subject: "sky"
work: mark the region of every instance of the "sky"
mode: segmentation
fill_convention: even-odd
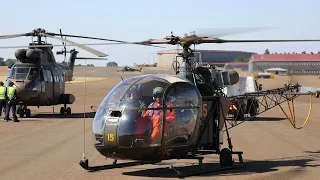
[[[105,0],[75,1],[56,0],[52,1],[19,0],[1,1],[0,22],[0,35],[31,32],[34,28],[43,28],[50,32],[58,33],[61,27],[62,33],[130,41],[141,41],[153,38],[163,38],[170,35],[171,30],[175,35],[182,36],[187,33],[205,28],[219,28],[266,27],[270,29],[218,37],[225,39],[320,39],[320,25],[319,21],[320,13],[320,1],[312,0],[299,1],[295,0],[283,0],[279,1],[273,0],[264,1],[244,0],[239,1],[233,0],[189,0],[133,1],[125,0],[109,1]],[[147,63],[155,63],[157,59],[156,52],[168,49],[176,49],[176,46],[166,45],[162,48],[134,45],[109,45],[105,46],[90,46],[90,47],[108,54],[108,60],[87,60],[87,64],[93,64],[97,66],[105,66],[108,61],[114,61],[121,65],[127,65]],[[300,42],[298,43],[279,43],[205,44],[196,46],[196,49],[237,50],[263,53],[267,47],[272,52],[320,52],[320,42]],[[28,45],[31,40],[30,36],[12,39],[0,40],[0,46]],[[7,58],[15,58],[14,53],[16,49],[0,49],[0,57]],[[74,38],[66,38],[79,43],[103,43],[103,41]],[[76,48],[79,52],[78,56],[85,57],[97,57],[81,49]],[[49,43],[61,45],[61,41],[47,38]],[[59,55],[55,57],[59,63],[63,60],[63,56]],[[84,64],[84,60],[77,60],[76,64]],[[63,47],[54,47],[54,53]],[[69,50],[75,47],[69,46]]]

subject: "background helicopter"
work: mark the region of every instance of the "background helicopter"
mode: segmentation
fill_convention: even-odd
[[[10,82],[14,82],[14,85],[17,90],[17,99],[19,103],[19,107],[17,108],[17,112],[22,118],[25,114],[28,118],[32,112],[26,106],[48,106],[62,104],[65,106],[60,108],[60,114],[63,115],[64,113],[71,114],[71,108],[66,106],[73,103],[75,101],[75,97],[71,94],[65,94],[65,82],[73,80],[73,72],[74,64],[76,59],[104,59],[102,58],[95,58],[77,57],[78,52],[74,49],[67,52],[65,43],[71,44],[100,57],[104,57],[108,55],[83,45],[79,44],[62,37],[72,37],[92,39],[96,39],[98,38],[83,36],[62,34],[61,29],[59,34],[46,32],[44,29],[38,28],[29,33],[6,35],[0,36],[0,39],[4,39],[15,38],[25,36],[37,37],[37,40],[29,44],[29,46],[22,46],[0,47],[3,48],[9,48],[26,47],[29,49],[20,49],[16,50],[15,55],[20,62],[15,63],[10,69],[7,81],[7,85]],[[66,58],[66,53],[70,53],[69,62],[67,66],[56,62],[54,55],[52,51],[53,46],[60,46],[50,44],[45,41],[42,41],[42,37],[48,37],[62,41],[62,46],[64,46],[64,50],[56,53],[59,54],[63,54]],[[125,42],[122,41],[107,39],[98,39],[108,41]],[[56,36],[62,36],[60,37],[54,37]]]
[[[203,35],[186,35],[182,37],[176,36],[172,35],[162,39],[139,42],[139,44],[162,44],[181,45],[184,49],[180,55],[183,59],[183,63],[176,71],[176,75],[162,74],[153,74],[136,76],[122,81],[111,90],[101,103],[95,115],[93,123],[94,146],[104,157],[115,159],[114,165],[89,167],[88,159],[84,157],[79,163],[81,167],[90,171],[150,163],[154,163],[170,159],[198,159],[201,170],[196,172],[182,173],[171,166],[178,176],[182,177],[243,166],[242,152],[234,152],[227,126],[227,120],[232,121],[234,125],[237,118],[228,116],[229,105],[236,104],[239,108],[245,99],[247,112],[246,114],[250,114],[252,108],[258,111],[253,116],[243,117],[242,120],[249,120],[262,113],[289,100],[292,100],[302,94],[298,93],[299,85],[287,85],[282,88],[261,91],[237,96],[228,97],[222,92],[223,87],[234,85],[239,81],[239,75],[235,70],[219,71],[211,67],[198,66],[192,59],[194,52],[189,46],[196,44],[209,43],[248,42],[273,42],[316,41],[320,40],[225,40]],[[220,168],[205,170],[202,163],[205,154],[220,154]],[[144,119],[144,112],[158,110],[153,113],[159,112],[164,114],[156,126]],[[162,107],[156,108],[147,106],[155,99],[161,96]],[[229,147],[221,149],[223,142],[223,131],[227,134]],[[137,160],[138,162],[118,164],[116,159]],[[160,138],[153,140],[152,135],[156,128],[160,133]],[[238,154],[240,164],[233,163],[232,154]],[[153,90],[160,87],[164,89],[163,95],[157,95]],[[173,123],[168,121],[171,112],[175,112]],[[140,122],[144,122],[141,131],[137,128]],[[260,106],[252,102],[259,101]],[[258,99],[262,96],[265,101]],[[272,99],[268,103],[267,99]]]
[[[142,68],[138,69],[132,68],[128,66],[126,66],[121,69],[117,70],[118,73],[119,71],[126,72],[124,71],[128,72],[126,71],[132,72],[137,71],[141,72]]]

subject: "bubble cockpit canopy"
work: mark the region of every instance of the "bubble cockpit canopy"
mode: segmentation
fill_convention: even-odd
[[[173,108],[164,112],[164,119],[168,119],[172,118],[174,122],[171,127],[185,127],[184,131],[186,139],[184,142],[188,141],[187,139],[193,131],[197,117],[201,114],[199,113],[201,101],[200,95],[195,86],[180,78],[168,75],[156,75],[142,75],[127,79],[121,82],[113,88],[101,103],[94,118],[93,127],[93,133],[96,134],[103,135],[106,130],[106,126],[114,124],[120,125],[116,134],[119,136],[119,146],[130,147],[133,141],[138,138],[139,133],[145,134],[149,131],[149,136],[155,136],[156,131],[163,132],[155,124],[155,120],[150,119],[158,115],[163,117],[162,112],[164,110],[162,104],[164,103],[165,107]],[[142,121],[144,123],[142,129],[138,130]],[[154,105],[159,106],[159,109],[151,109],[156,107]],[[162,123],[162,118],[160,118],[158,123]],[[169,127],[164,130],[169,132]],[[173,111],[176,107],[180,108]],[[175,82],[182,82],[180,84]],[[117,112],[119,113],[112,114],[112,113]],[[186,129],[186,124],[188,124]]]

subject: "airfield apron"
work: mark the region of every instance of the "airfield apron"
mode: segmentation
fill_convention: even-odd
[[[154,140],[159,139],[162,132],[162,110],[147,110],[140,120],[139,120],[137,128],[137,135],[141,135],[144,131],[145,126],[148,122],[147,121],[147,116],[149,116],[152,122],[152,128],[153,130],[151,135],[151,139]],[[165,132],[168,132],[169,128],[169,124],[173,122],[176,118],[174,110],[171,111],[173,112],[167,111],[166,115],[166,119]],[[150,108],[157,108],[162,106],[157,102],[153,102],[147,107]],[[141,138],[140,136],[137,137]]]

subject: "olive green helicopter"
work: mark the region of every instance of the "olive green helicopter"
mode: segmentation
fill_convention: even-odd
[[[71,94],[65,93],[65,83],[74,79],[73,76],[74,64],[76,59],[98,59],[106,60],[106,58],[101,58],[109,55],[66,39],[66,37],[71,37],[102,40],[120,42],[125,42],[116,40],[96,38],[92,37],[63,34],[60,28],[60,33],[52,33],[40,28],[36,28],[32,32],[20,34],[4,35],[0,36],[0,39],[4,39],[15,38],[25,36],[32,36],[32,42],[27,46],[14,46],[0,47],[1,48],[20,48],[15,51],[15,56],[18,61],[13,65],[10,68],[7,80],[7,85],[12,81],[17,91],[17,96],[18,104],[17,113],[21,117],[30,117],[31,113],[27,106],[42,106],[65,105],[59,109],[62,116],[63,114],[71,115],[71,108],[66,106],[69,104],[73,104],[76,98]],[[57,63],[54,54],[52,50],[54,46],[62,46],[64,47],[62,51],[58,51],[57,54],[63,54],[66,58],[66,53],[70,53],[68,65]],[[67,51],[66,48],[66,43],[76,46],[97,56],[97,58],[91,57],[77,57],[78,52],[74,49]],[[51,44],[46,41],[47,37],[62,41],[62,45],[55,45]],[[37,41],[33,41],[33,37],[37,37]],[[46,37],[44,42],[41,37]],[[54,37],[56,36],[62,36],[60,37]]]
[[[117,70],[117,72],[121,72],[120,71],[124,73],[125,72],[135,72],[136,71],[141,72],[142,70],[142,68],[138,69],[132,68],[128,66],[125,66],[121,69]]]

